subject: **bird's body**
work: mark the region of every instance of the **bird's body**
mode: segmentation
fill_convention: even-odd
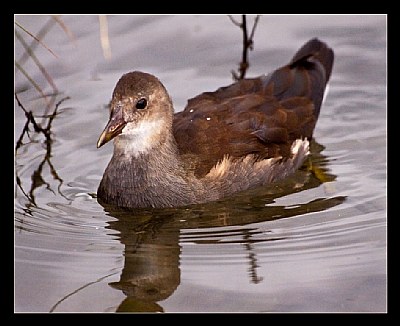
[[[204,93],[190,100],[183,111],[175,114],[171,99],[161,82],[154,76],[140,72],[133,72],[123,75],[116,85],[111,103],[110,120],[97,143],[99,147],[114,137],[114,153],[97,191],[100,201],[128,208],[149,207],[174,207],[217,200],[240,191],[271,183],[290,175],[301,166],[308,153],[308,141],[312,136],[318,116],[326,85],[331,73],[333,62],[333,51],[322,42],[314,38],[306,43],[295,55],[290,63],[266,76],[242,80],[213,92]]]

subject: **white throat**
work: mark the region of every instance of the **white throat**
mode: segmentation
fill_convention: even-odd
[[[162,129],[162,120],[147,121],[143,120],[138,123],[139,124],[127,123],[126,125],[122,130],[121,134],[116,137],[114,141],[114,150],[124,154],[124,156],[130,157],[134,156],[135,158],[141,154],[146,154],[154,147],[157,142]]]

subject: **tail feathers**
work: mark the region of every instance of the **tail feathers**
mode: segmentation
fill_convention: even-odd
[[[316,38],[313,38],[302,46],[297,52],[289,64],[291,68],[309,63],[311,58],[319,62],[323,65],[325,72],[325,82],[327,83],[331,75],[333,64],[334,58],[334,54],[332,49],[328,47],[325,43],[321,41]]]

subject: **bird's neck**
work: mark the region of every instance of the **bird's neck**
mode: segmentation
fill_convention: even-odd
[[[164,147],[173,149],[174,145],[176,146],[173,139],[171,139],[172,134],[170,130],[172,128],[162,119],[155,119],[150,121],[146,120],[141,121],[133,126],[128,123],[124,128],[121,134],[114,139],[114,156],[129,160],[135,157],[139,157],[145,154],[150,154],[159,149]]]
[[[189,177],[180,158],[176,142],[171,132],[167,130],[157,135],[157,140],[152,140],[152,146],[147,145],[140,147],[131,143],[128,145],[122,143],[129,140],[122,137],[118,137],[114,146],[114,153],[101,182],[99,188],[100,197],[107,198],[107,202],[121,206],[132,207],[164,207],[190,204],[196,202],[196,191],[199,187],[200,183],[197,179]],[[141,141],[147,141],[145,138]]]

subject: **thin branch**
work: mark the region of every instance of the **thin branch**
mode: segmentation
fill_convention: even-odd
[[[15,97],[18,105],[25,113],[25,114],[29,113],[27,111],[20,101],[17,94],[15,92]]]
[[[240,75],[239,79],[243,79],[249,66],[248,60],[247,58],[247,54],[249,46],[249,42],[247,32],[247,26],[246,15],[242,15],[242,23],[241,27],[243,32],[243,42],[242,61],[239,68],[240,74]]]
[[[49,32],[52,27],[56,22],[57,21],[53,19],[49,19],[42,27],[36,35],[37,39],[43,39],[45,35]],[[22,66],[29,57],[29,54],[25,51],[17,61]],[[30,44],[29,49],[33,52],[40,43],[36,41],[33,39]]]
[[[76,40],[75,36],[72,32],[65,24],[62,20],[60,16],[61,15],[52,15],[51,17],[59,24],[65,33],[73,44],[76,45]]]
[[[18,105],[24,112],[28,123],[30,122],[33,125],[35,132],[39,132],[44,134],[46,138],[47,139],[51,133],[51,124],[57,113],[58,108],[61,103],[68,99],[71,99],[68,96],[61,99],[55,106],[55,108],[53,112],[49,117],[48,115],[48,123],[46,127],[44,128],[36,122],[36,121],[33,115],[32,111],[27,111],[22,104],[19,99],[16,93],[15,96]],[[28,126],[27,122],[24,127],[21,135],[17,143],[16,150],[20,146],[22,142],[22,138],[25,132],[27,132],[28,128]]]
[[[33,38],[39,43],[46,49],[54,56],[57,58],[59,57],[45,44],[37,37],[30,32],[19,23],[15,21],[15,25],[16,25],[20,28],[26,33]]]
[[[241,28],[241,23],[235,20],[232,15],[228,15],[228,16],[234,25],[235,25]]]
[[[35,206],[37,206],[33,197],[32,199],[24,190],[21,183],[21,179],[20,179],[17,174],[16,179],[16,183],[18,187],[22,192],[24,196],[28,199],[28,201],[34,205]]]
[[[42,175],[43,168],[45,163],[47,163],[49,167],[52,178],[60,182],[57,188],[59,194],[67,200],[69,200],[61,191],[61,187],[63,183],[63,179],[58,174],[50,160],[52,156],[51,154],[53,141],[51,137],[51,126],[59,107],[65,100],[69,99],[69,97],[62,98],[55,106],[53,113],[47,117],[47,126],[44,128],[36,122],[32,112],[26,110],[16,94],[15,96],[18,106],[21,107],[24,112],[27,119],[21,134],[16,145],[16,152],[23,144],[22,140],[25,133],[29,135],[29,124],[32,123],[35,132],[42,133],[45,137],[46,152],[44,157],[38,167],[34,172],[31,177],[32,182],[30,191],[29,192],[29,196],[24,190],[17,174],[17,184],[29,201],[36,205],[34,194],[35,189],[43,185],[46,185],[46,189],[55,194],[49,183],[45,181]]]
[[[27,135],[30,140],[30,125],[32,125],[35,132],[44,134],[45,139],[44,143],[46,152],[41,162],[31,176],[31,186],[29,192],[25,191],[17,172],[16,173],[16,182],[17,186],[32,205],[36,205],[34,194],[35,189],[44,186],[54,194],[57,193],[51,188],[51,184],[42,177],[42,172],[46,162],[50,169],[50,173],[54,180],[59,182],[57,189],[59,194],[66,199],[69,200],[61,191],[61,187],[63,183],[63,179],[59,176],[51,161],[52,153],[52,133],[51,129],[52,123],[58,112],[58,109],[62,102],[70,98],[68,97],[62,98],[54,107],[51,114],[48,114],[51,108],[56,100],[56,96],[51,96],[50,101],[42,89],[33,79],[22,66],[26,59],[31,58],[44,76],[54,91],[55,95],[57,95],[58,90],[53,80],[44,67],[40,62],[34,52],[35,47],[40,44],[52,53],[56,58],[57,56],[40,40],[48,32],[53,25],[57,22],[68,36],[73,40],[73,35],[58,16],[53,16],[40,30],[38,36],[33,35],[17,22],[14,23],[34,39],[29,47],[28,44],[17,30],[15,30],[16,39],[19,40],[25,51],[21,57],[19,62],[15,61],[15,66],[26,78],[40,94],[47,104],[43,115],[34,115],[32,111],[28,111],[21,102],[17,94],[15,92],[15,98],[18,105],[24,112],[26,118],[26,122],[18,139],[15,146],[16,155],[19,148],[23,145],[24,136]],[[37,122],[38,118],[42,118],[41,124]]]
[[[73,295],[76,294],[82,290],[89,286],[97,283],[100,282],[105,279],[118,273],[120,272],[118,271],[117,271],[104,276],[94,281],[88,283],[82,286],[68,294],[56,302],[51,308],[49,312],[54,312],[57,307],[58,306],[64,301]]]
[[[22,143],[23,137],[26,134],[24,133],[28,133],[29,128],[29,124],[30,120],[28,119],[27,119],[24,126],[23,130],[18,140],[17,141],[15,150],[17,150],[21,145],[22,147],[23,141]]]
[[[44,67],[33,52],[28,45],[17,31],[15,31],[15,34],[17,38],[20,42],[26,51],[32,59],[42,73],[45,77],[48,82],[55,92],[59,92],[53,80]]]
[[[45,134],[47,133],[45,129],[44,129],[38,124],[37,124],[33,115],[32,111],[30,111],[28,112],[24,107],[20,101],[17,95],[16,93],[15,96],[18,105],[24,112],[28,122],[32,123],[33,126],[35,131],[37,132],[41,132]],[[28,131],[28,127],[26,124],[23,130],[23,133]],[[17,146],[16,150],[18,148]]]
[[[262,15],[257,15],[255,18],[251,33],[249,38],[252,42],[253,44],[253,39],[256,27],[261,16]]]
[[[51,124],[53,120],[57,114],[58,109],[61,104],[65,101],[71,98],[68,95],[60,100],[55,104],[55,108],[53,112],[49,117],[48,124],[46,128],[50,130],[51,126]]]
[[[250,65],[248,61],[248,49],[253,50],[253,46],[254,42],[253,40],[255,32],[256,27],[259,21],[260,15],[257,15],[254,21],[254,23],[251,31],[250,36],[248,35],[247,22],[246,15],[242,15],[242,23],[238,23],[232,16],[228,15],[230,19],[235,25],[240,27],[242,30],[243,37],[242,60],[239,65],[239,74],[232,70],[232,76],[236,81],[244,78],[247,71]]]
[[[48,100],[46,95],[44,94],[42,89],[41,88],[29,75],[22,67],[19,63],[15,61],[15,65],[17,69],[21,71],[21,72],[28,80],[40,94],[44,99],[45,100],[47,105],[51,104],[50,103]]]

